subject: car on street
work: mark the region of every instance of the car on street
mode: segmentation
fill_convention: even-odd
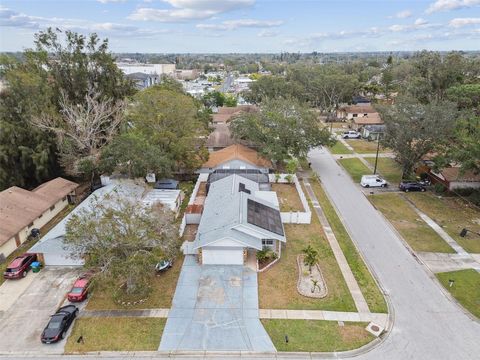
[[[71,302],[80,302],[84,301],[87,297],[90,283],[91,279],[93,276],[93,272],[87,272],[89,273],[82,274],[74,283],[72,288],[67,295],[67,299]]]
[[[5,279],[16,279],[21,278],[26,276],[28,271],[30,270],[30,266],[33,262],[37,261],[37,255],[32,253],[26,253],[22,255],[15,258],[7,267],[3,275]]]
[[[77,317],[79,310],[76,306],[72,305],[67,305],[58,309],[56,313],[52,315],[49,322],[43,331],[41,335],[41,342],[47,344],[58,342],[60,340],[65,338],[66,333],[74,320]]]
[[[405,192],[415,191],[419,191],[423,192],[426,191],[426,187],[422,183],[414,181],[402,181],[399,185],[399,189]]]
[[[342,138],[345,139],[359,139],[361,138],[361,134],[359,132],[352,130],[348,131],[347,131],[342,134]]]
[[[378,175],[363,175],[360,182],[361,186],[366,188],[375,187],[387,187],[388,185],[387,181],[382,178]]]

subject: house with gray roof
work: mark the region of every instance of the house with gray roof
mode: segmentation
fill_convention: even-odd
[[[275,192],[259,190],[259,183],[234,174],[211,183],[209,188],[199,226],[193,246],[194,250],[198,252],[201,263],[205,265],[209,264],[244,265],[248,253],[268,247],[275,251],[280,252],[281,244],[287,242],[280,214],[278,199]]]

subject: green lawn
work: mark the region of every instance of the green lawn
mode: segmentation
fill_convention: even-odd
[[[299,309],[345,311],[356,311],[355,305],[341,273],[332,251],[317,217],[312,214],[312,223],[299,225],[293,224],[285,224],[287,243],[282,249],[281,257],[279,261],[269,269],[264,272],[258,274],[258,288],[260,309]],[[310,244],[319,252],[319,264],[328,288],[328,294],[325,298],[319,299],[305,297],[299,294],[297,290],[298,273],[297,262],[297,255],[301,254],[303,249]]]
[[[363,175],[367,175],[372,173],[372,171],[357,158],[349,158],[345,159],[339,159],[338,161],[345,169],[350,175],[354,181],[359,183]]]
[[[444,287],[469,311],[478,318],[480,318],[480,273],[472,269],[463,270],[435,274]],[[449,285],[449,280],[451,279],[455,281],[451,288]]]
[[[263,324],[278,351],[305,352],[330,352],[352,350],[360,347],[372,341],[375,337],[365,330],[367,323],[346,323],[340,327],[336,321],[266,319],[261,319]],[[288,344],[285,340],[286,335],[288,336]]]
[[[333,154],[352,154],[353,152],[344,145],[341,141],[337,141],[334,146],[329,147],[330,152]]]
[[[425,213],[437,223],[468,252],[475,253],[480,253],[480,236],[470,233],[464,238],[458,235],[463,228],[467,228],[473,231],[480,232],[480,210],[462,200],[456,197],[439,197],[430,192],[423,193],[410,193],[406,195],[416,206],[420,210]]]
[[[313,179],[310,183],[330,225],[331,226],[353,273],[368,304],[370,311],[379,313],[381,312],[386,313],[388,310],[385,300],[381,292],[359,253],[329,200],[326,196],[320,184]]]
[[[356,152],[360,154],[375,154],[377,149],[377,143],[376,141],[372,141],[370,142],[366,140],[360,139],[347,139],[346,141],[349,145],[353,147],[355,151]],[[387,149],[386,149],[381,146],[380,147],[379,152],[388,152],[391,150]]]
[[[118,317],[114,318],[80,318],[76,320],[71,334],[67,341],[65,348],[65,353],[80,352],[103,351],[157,351],[166,321],[166,319],[160,318],[149,318]],[[83,343],[78,343],[77,339],[83,335]]]
[[[377,164],[377,173],[381,174],[384,179],[391,183],[400,183],[402,176],[402,170],[400,165],[394,159],[390,158],[383,158],[379,157]],[[364,160],[367,160],[373,167],[375,164],[375,157],[368,157]]]
[[[454,251],[445,241],[426,224],[400,195],[396,193],[390,193],[386,194],[380,194],[369,196],[369,200],[374,204],[377,209],[383,213],[410,246],[416,251],[432,252],[453,253]]]

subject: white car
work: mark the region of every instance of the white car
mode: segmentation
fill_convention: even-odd
[[[387,181],[382,178],[378,175],[363,175],[360,182],[361,186],[366,188],[373,187],[384,187],[388,186],[388,185]]]
[[[345,139],[359,139],[361,138],[361,134],[359,132],[352,130],[348,131],[347,131],[342,134],[342,138]]]

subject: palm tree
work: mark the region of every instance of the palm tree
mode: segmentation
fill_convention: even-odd
[[[318,259],[318,251],[314,249],[311,245],[309,245],[301,251],[305,254],[304,259],[304,264],[309,267],[309,272],[311,273],[312,266],[313,266],[317,263]]]

